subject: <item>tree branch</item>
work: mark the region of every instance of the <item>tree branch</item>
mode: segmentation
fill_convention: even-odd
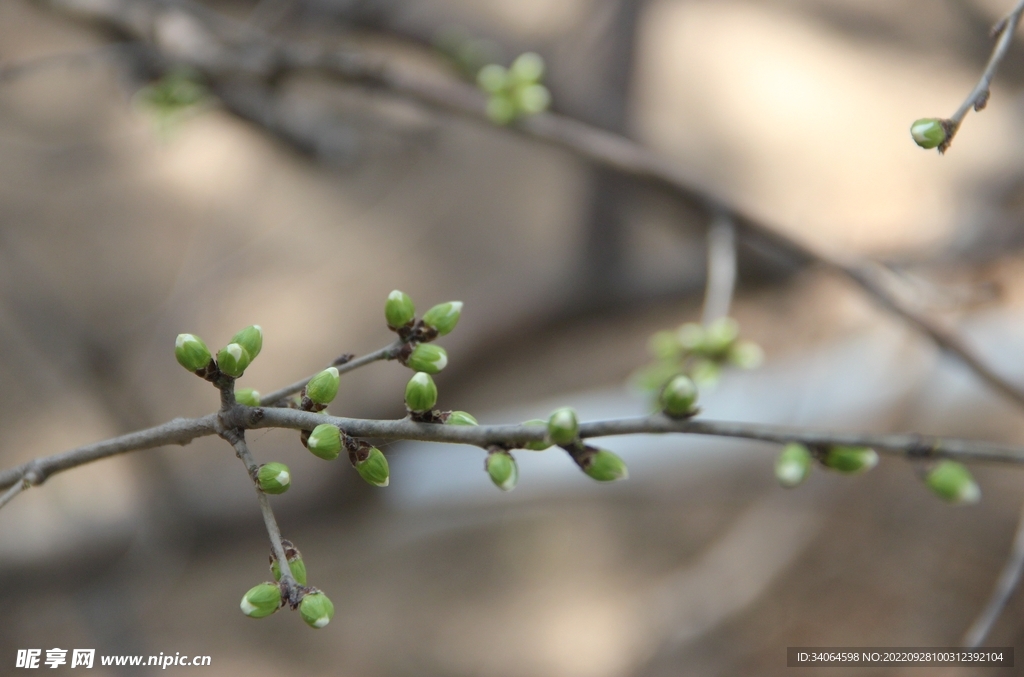
[[[987,604],[965,634],[963,641],[964,647],[975,648],[981,646],[1004,609],[1006,604],[1019,583],[1024,566],[1024,511],[1022,511],[1011,551],[998,578],[990,598]]]

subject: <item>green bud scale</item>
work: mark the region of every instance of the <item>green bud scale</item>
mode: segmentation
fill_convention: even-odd
[[[459,321],[463,304],[460,300],[436,305],[426,312],[422,318],[425,325],[436,330],[439,335],[445,335],[451,332]]]
[[[335,367],[329,367],[316,375],[307,383],[305,391],[306,396],[315,403],[325,405],[330,403],[336,396],[338,391],[340,380],[339,370]]]
[[[218,353],[217,360],[220,371],[229,376],[236,378],[240,377],[251,362],[251,357],[247,351],[238,343],[230,343]]]
[[[915,121],[912,125],[910,130],[915,143],[921,147],[927,149],[936,148],[945,142],[947,138],[947,131],[942,119],[935,118],[923,118]]]
[[[287,466],[278,462],[272,462],[260,466],[257,472],[257,483],[261,491],[268,494],[281,494],[288,490],[291,481],[290,472]]]
[[[175,356],[179,364],[188,370],[194,372],[206,368],[212,359],[210,352],[201,338],[191,334],[179,334],[176,339],[175,348]]]
[[[448,359],[446,351],[442,348],[432,344],[420,343],[413,350],[405,362],[406,366],[416,371],[432,374],[438,373],[446,367]]]
[[[533,451],[542,451],[551,447],[552,445],[549,441],[545,440],[528,442],[523,445],[522,448]],[[547,427],[547,421],[540,419],[532,419],[534,420],[525,421],[522,425]]]
[[[410,411],[421,413],[431,410],[436,403],[438,394],[436,386],[430,375],[424,372],[418,372],[411,378],[406,387],[405,396],[406,405]]]
[[[334,608],[333,604],[326,595],[321,592],[317,591],[305,595],[300,603],[299,608],[300,613],[304,621],[312,627],[318,629],[327,625],[333,617],[334,613]]]
[[[599,481],[606,482],[628,478],[628,469],[623,460],[611,451],[603,449],[598,449],[585,464],[584,472],[592,478]]]
[[[826,451],[823,461],[825,466],[843,473],[854,474],[868,471],[878,463],[878,455],[874,450],[866,447],[834,446]]]
[[[776,459],[775,470],[776,477],[782,486],[789,488],[795,487],[804,481],[810,472],[812,459],[811,452],[801,443],[788,443]]]
[[[695,406],[698,396],[698,390],[693,381],[687,375],[677,375],[669,382],[662,391],[659,400],[661,408],[666,415],[675,418],[682,418],[694,415],[696,411]]]
[[[562,445],[571,443],[578,437],[578,422],[576,414],[574,410],[570,408],[560,408],[551,414],[547,424],[548,428],[548,437],[556,444]]]
[[[362,461],[357,461],[354,465],[356,470],[363,479],[370,484],[380,487],[387,487],[389,484],[389,466],[386,458],[382,452],[376,447],[372,447],[366,459]]]
[[[969,504],[976,503],[980,500],[981,494],[979,487],[966,467],[956,461],[942,460],[927,475],[925,480],[927,487],[942,499],[955,504]]]
[[[282,605],[282,594],[279,586],[274,583],[266,582],[251,588],[243,597],[240,604],[241,611],[247,616],[254,618],[262,618],[270,615],[279,609]]]
[[[236,343],[242,346],[247,352],[252,360],[256,358],[262,349],[263,337],[262,328],[258,325],[252,325],[237,333],[231,340],[231,343]]]
[[[235,401],[240,404],[248,406],[256,407],[260,406],[260,394],[257,390],[249,388],[244,389],[239,389],[235,391]]]
[[[385,317],[389,327],[396,330],[406,326],[415,318],[415,307],[410,297],[400,290],[393,290],[388,296],[385,305]]]
[[[331,424],[321,424],[314,428],[306,441],[306,446],[309,451],[320,458],[327,460],[333,460],[337,458],[342,447],[342,442],[339,428]]]
[[[493,483],[500,489],[504,491],[510,491],[515,488],[518,481],[518,467],[514,458],[507,451],[496,451],[488,455],[485,463],[485,467]]]
[[[479,425],[477,420],[469,413],[462,411],[452,411],[449,415],[445,422],[446,425],[475,426]]]

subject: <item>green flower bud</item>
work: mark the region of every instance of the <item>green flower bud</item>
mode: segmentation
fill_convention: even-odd
[[[280,588],[277,584],[266,582],[251,588],[243,597],[240,604],[241,611],[247,616],[254,618],[262,618],[270,615],[279,609],[282,605],[282,596]]]
[[[315,455],[325,460],[333,460],[337,458],[342,447],[341,437],[339,428],[331,424],[320,424],[314,428],[306,442],[307,449]]]
[[[240,404],[253,407],[257,407],[260,406],[260,394],[257,390],[249,388],[244,389],[239,389],[235,391],[235,401]]]
[[[511,65],[508,74],[518,82],[523,83],[534,83],[539,81],[543,76],[545,68],[545,64],[543,58],[539,55],[533,52],[527,52],[518,56]]]
[[[251,362],[251,357],[245,349],[240,345],[236,343],[231,343],[219,351],[217,358],[218,366],[221,372],[235,378],[240,377]]]
[[[578,437],[578,421],[575,411],[571,408],[561,408],[552,413],[547,423],[548,429],[548,437],[556,444],[562,445],[571,443]]]
[[[481,89],[490,94],[495,94],[505,89],[508,84],[509,76],[508,71],[502,66],[495,64],[490,64],[481,68],[477,76],[477,82]]]
[[[927,475],[925,481],[928,487],[937,495],[944,500],[956,504],[969,504],[976,503],[980,500],[981,494],[979,487],[966,467],[955,461],[943,460],[934,467]]]
[[[827,451],[823,463],[828,467],[843,473],[854,474],[868,471],[878,463],[878,455],[874,450],[866,447],[834,446]]]
[[[444,423],[448,425],[473,426],[478,425],[478,421],[469,413],[462,411],[453,411]]]
[[[745,369],[753,369],[759,366],[763,362],[764,354],[760,346],[755,343],[748,341],[739,341],[730,348],[727,357],[730,362],[739,367]]]
[[[912,125],[910,129],[914,141],[921,147],[927,149],[935,148],[945,142],[947,137],[947,133],[942,120],[937,118],[923,118],[915,121]]]
[[[286,554],[288,559],[288,563],[292,576],[299,585],[306,585],[307,581],[307,571],[303,559],[297,549],[291,548]],[[279,563],[275,557],[271,564],[271,570],[275,580],[280,582],[281,576],[281,569]]]
[[[311,627],[318,629],[327,625],[333,617],[334,613],[334,606],[327,596],[318,591],[305,595],[300,603],[299,610],[304,621]]]
[[[416,346],[406,360],[406,365],[415,371],[424,372],[431,374],[435,374],[444,369],[448,361],[447,352],[437,345],[422,343]]]
[[[670,360],[678,358],[681,351],[681,347],[675,333],[671,331],[658,331],[651,336],[648,342],[648,348],[650,353],[658,360]]]
[[[517,112],[515,103],[506,95],[500,93],[489,98],[486,107],[486,112],[489,119],[496,124],[500,125],[504,125],[508,124],[514,120]]]
[[[312,401],[318,404],[328,404],[336,397],[338,390],[340,381],[339,370],[335,367],[329,367],[316,375],[307,383],[306,390],[306,396]]]
[[[190,334],[179,334],[176,339],[175,350],[176,360],[186,369],[193,372],[207,367],[211,360],[211,355],[205,343],[197,336]]]
[[[431,410],[436,403],[438,394],[436,386],[430,375],[424,372],[417,372],[408,382],[405,393],[405,402],[410,411],[419,413]]]
[[[460,300],[436,305],[426,312],[422,318],[425,325],[434,329],[441,335],[445,335],[451,332],[455,327],[459,320],[463,304]]]
[[[722,317],[710,323],[706,328],[703,344],[700,348],[701,352],[709,356],[719,357],[724,355],[737,340],[739,332],[738,324],[734,319],[727,317]]]
[[[264,493],[271,494],[281,494],[288,490],[291,481],[290,472],[287,466],[281,463],[275,462],[260,465],[257,474],[257,483],[259,487]]]
[[[402,291],[395,289],[388,296],[385,305],[385,315],[388,326],[394,329],[399,329],[410,323],[415,317],[415,307],[410,297]]]
[[[542,441],[528,442],[524,444],[521,448],[533,451],[542,451],[550,448],[553,444],[543,439]],[[542,426],[546,429],[548,422],[541,419],[533,419],[523,423],[523,425],[536,426]]]
[[[607,482],[628,478],[628,470],[623,460],[612,452],[604,449],[599,449],[589,460],[584,469],[585,473],[597,481]]]
[[[505,451],[489,453],[485,463],[486,469],[493,483],[500,489],[504,491],[510,491],[515,488],[518,481],[518,468],[516,462],[512,456]]]
[[[706,331],[702,325],[695,323],[687,323],[680,326],[676,333],[677,340],[681,348],[686,351],[694,351],[700,348],[704,344]]]
[[[387,487],[389,484],[389,466],[386,458],[382,452],[376,447],[372,447],[366,460],[356,462],[355,467],[357,471],[366,482],[379,487]]]
[[[536,84],[532,84],[518,90],[516,94],[516,100],[519,110],[528,115],[540,113],[546,110],[549,106],[551,102],[551,96],[549,91],[544,85]]]
[[[262,328],[258,325],[252,325],[237,333],[231,340],[231,343],[237,343],[243,347],[249,353],[251,361],[255,359],[261,351],[263,340]]]
[[[659,400],[663,412],[670,417],[677,418],[692,416],[695,412],[695,406],[698,396],[698,390],[693,381],[687,375],[678,375],[671,380],[662,391]]]
[[[802,443],[789,443],[783,449],[776,461],[775,468],[776,477],[782,486],[789,488],[797,486],[805,480],[810,471],[812,458],[810,452]]]

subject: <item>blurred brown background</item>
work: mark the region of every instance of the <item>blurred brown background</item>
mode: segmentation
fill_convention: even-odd
[[[251,433],[255,457],[290,464],[296,486],[274,501],[285,534],[302,549],[312,581],[336,602],[335,622],[315,633],[289,612],[255,623],[236,609],[244,590],[266,578],[267,541],[249,482],[229,447],[218,439],[130,455],[59,475],[0,513],[0,673],[11,673],[17,648],[96,648],[98,654],[208,654],[213,675],[615,676],[783,674],[787,645],[954,646],[985,601],[1009,547],[1021,502],[1019,469],[976,466],[983,502],[951,509],[926,493],[910,464],[890,458],[863,478],[816,474],[795,492],[775,486],[772,447],[692,438],[609,440],[630,464],[631,479],[598,487],[555,452],[520,454],[521,486],[506,496],[489,484],[479,449],[390,444],[392,483],[385,491],[366,487],[344,463],[327,465],[304,451],[293,433]],[[452,363],[438,379],[442,407],[470,410],[484,422],[517,422],[571,404],[587,417],[643,413],[649,403],[624,387],[653,331],[700,317],[706,220],[652,190],[500,129],[438,114],[382,93],[297,77],[278,84],[277,113],[321,142],[304,150],[214,104],[163,132],[131,99],[146,75],[128,58],[74,60],[0,83],[0,462],[3,466],[217,406],[214,391],[176,366],[170,344],[184,330],[218,344],[247,323],[262,324],[266,347],[241,384],[267,391],[314,371],[342,352],[366,353],[391,341],[380,311],[391,288],[408,291],[421,308],[456,297],[467,303],[458,330],[443,341]],[[450,70],[429,42],[452,26],[492,41],[502,62],[530,49],[546,57],[555,109],[635,138],[698,173],[721,194],[826,250],[875,256],[900,270],[915,301],[959,325],[1001,373],[1024,383],[1024,259],[1022,255],[1024,46],[1013,45],[984,114],[970,115],[947,156],[921,151],[908,136],[912,119],[950,114],[971,89],[989,55],[988,27],[1009,7],[1005,0],[561,0],[267,0],[206,5],[294,39],[348,40],[386,50],[427,69]],[[1024,416],[840,280],[743,248],[734,317],[769,357],[757,372],[730,372],[704,400],[709,417],[851,429],[917,431],[1024,443]],[[41,2],[0,2],[0,65],[89,50],[116,39]],[[380,363],[345,377],[334,414],[400,417],[405,369]],[[1024,597],[1016,594],[989,641],[1010,646],[1022,638]],[[155,670],[95,667],[95,674],[149,674]]]

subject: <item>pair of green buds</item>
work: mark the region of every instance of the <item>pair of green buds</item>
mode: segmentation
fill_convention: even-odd
[[[947,502],[958,504],[976,503],[980,498],[980,489],[968,470],[958,462],[943,460],[930,469],[924,477],[925,484],[932,492]],[[868,471],[878,463],[878,454],[871,448],[838,445],[827,448],[820,460],[826,467],[848,474],[856,474]],[[775,471],[778,481],[785,487],[795,487],[804,481],[810,473],[813,457],[807,447],[802,444],[793,442],[785,446],[776,461]]]
[[[361,477],[370,484],[380,487],[387,487],[389,483],[389,465],[385,456],[378,448],[372,446],[367,449],[359,449],[350,455],[353,465]],[[326,460],[335,460],[339,456],[341,449],[345,446],[340,429],[336,425],[324,423],[317,426],[312,430],[305,442],[307,449],[319,458]]]
[[[276,583],[265,582],[250,589],[243,597],[240,604],[240,608],[245,615],[254,618],[264,618],[274,613],[284,605],[284,599],[280,585]],[[324,593],[314,589],[304,595],[299,605],[300,615],[309,626],[317,629],[322,628],[330,622],[334,615],[334,605]]]
[[[397,330],[412,326],[415,320],[415,306],[411,298],[403,292],[396,289],[389,294],[385,304],[385,318],[390,329]],[[459,321],[463,305],[462,301],[452,301],[433,306],[422,318],[423,324],[428,328],[436,331],[438,335],[446,335],[452,331]]]
[[[252,325],[237,333],[226,346],[218,352],[216,365],[221,372],[233,378],[239,378],[261,350],[263,341],[263,333],[260,325]],[[185,368],[195,373],[206,372],[212,360],[211,353],[202,339],[193,334],[181,334],[176,337],[175,355],[178,362]]]
[[[519,117],[541,113],[549,107],[551,100],[550,92],[541,82],[545,69],[544,61],[537,53],[527,52],[517,57],[508,69],[496,64],[490,64],[483,67],[477,75],[477,83],[482,90],[489,95],[486,111],[492,122],[504,126]]]
[[[554,444],[565,447],[572,447],[577,453],[572,454],[574,459],[583,471],[593,479],[604,482],[628,479],[628,468],[621,458],[609,450],[583,446],[579,436],[579,424],[577,415],[574,409],[567,407],[555,409],[546,422],[540,419],[525,422],[529,425],[540,424],[547,426],[546,440],[527,443],[524,448],[538,451],[543,450]]]

